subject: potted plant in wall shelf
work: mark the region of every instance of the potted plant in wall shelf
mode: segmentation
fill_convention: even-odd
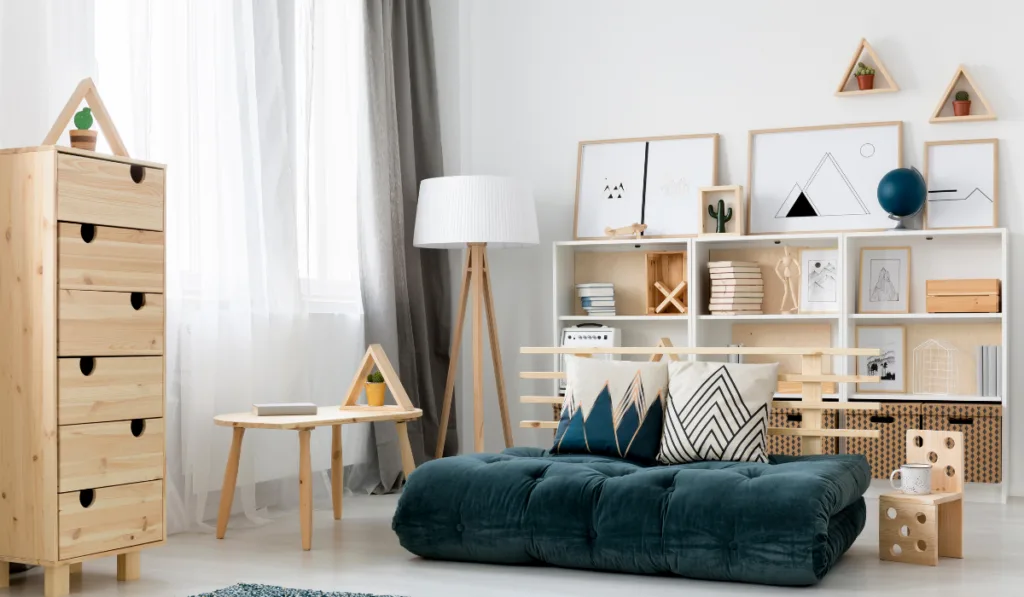
[[[873,85],[875,70],[862,62],[858,62],[854,73],[857,79],[859,90],[869,90],[873,89]]]
[[[91,151],[95,150],[97,138],[97,132],[90,129],[94,122],[90,107],[85,107],[74,115],[74,122],[76,129],[70,131],[70,141],[73,148],[83,149]]]
[[[365,390],[367,398],[367,405],[373,407],[379,407],[384,406],[386,386],[384,382],[384,377],[380,371],[375,371],[367,376],[367,380],[365,384]]]
[[[970,114],[971,101],[968,92],[962,90],[957,92],[953,103],[954,115],[957,116],[969,116]]]

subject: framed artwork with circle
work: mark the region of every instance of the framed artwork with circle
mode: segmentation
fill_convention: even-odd
[[[800,250],[800,265],[801,277],[799,313],[839,313],[840,291],[839,282],[841,277],[838,249],[814,249],[806,248]]]

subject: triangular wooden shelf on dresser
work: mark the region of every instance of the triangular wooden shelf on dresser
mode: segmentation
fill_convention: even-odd
[[[995,120],[997,116],[973,79],[964,66],[960,65],[946,89],[940,101],[933,112],[929,121],[931,123],[964,122]],[[965,91],[969,94],[971,114],[960,116],[955,115],[953,103],[955,94],[960,91]],[[981,108],[982,112],[974,113],[976,108]]]
[[[116,128],[91,78],[86,78],[79,83],[43,141],[40,145],[56,145],[83,100],[84,100],[92,111],[99,126],[113,154],[122,157],[130,157]]]
[[[899,87],[888,71],[883,63],[867,40],[862,37],[853,56],[835,93],[838,96],[846,96],[888,93],[899,91]],[[859,61],[875,70],[874,88],[865,90],[859,89],[856,78],[853,74]]]

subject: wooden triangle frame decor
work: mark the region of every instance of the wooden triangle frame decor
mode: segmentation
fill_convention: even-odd
[[[416,410],[403,386],[397,373],[394,369],[380,344],[371,344],[368,348],[355,375],[340,409],[355,408],[361,409],[382,408],[386,410],[411,411]],[[364,382],[375,365],[384,378],[384,382],[398,406],[371,407],[363,405],[357,405],[357,401],[362,392]]]
[[[655,347],[664,347],[668,348],[674,346],[670,339],[666,337],[661,337]],[[653,362],[660,362],[665,355],[661,354],[652,354],[648,361]],[[670,361],[679,361],[678,355],[672,354],[668,355]]]
[[[123,157],[130,157],[116,128],[91,78],[86,78],[79,83],[43,141],[40,145],[56,145],[67,126],[83,101],[89,106],[108,144],[115,155]]]
[[[895,92],[899,91],[899,86],[889,73],[884,64],[866,39],[862,38],[836,90],[835,95],[839,96],[860,95]],[[876,71],[876,82],[879,74],[889,87],[866,90],[855,89],[846,90],[857,64],[865,52],[873,63]]]
[[[996,120],[997,116],[984,96],[980,89],[964,66],[960,65],[957,70],[932,114],[929,123]],[[972,90],[970,99],[972,103],[976,101],[985,109],[985,114],[973,114],[965,116],[942,116],[943,109],[951,102],[951,98],[957,90],[958,85],[963,79]]]

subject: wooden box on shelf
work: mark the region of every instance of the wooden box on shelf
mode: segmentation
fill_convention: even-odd
[[[645,254],[646,262],[646,281],[647,307],[646,311],[648,315],[675,315],[687,313],[688,306],[687,293],[687,253],[683,251],[672,251],[668,252],[649,252]]]
[[[702,187],[698,189],[700,210],[699,217],[701,235],[713,235],[717,234],[744,235],[745,215],[743,204],[743,187],[739,185],[720,185],[722,186]],[[723,221],[725,232],[717,232],[717,222],[720,217]]]
[[[949,280],[926,280],[926,312],[931,313],[1000,313],[1000,279],[951,279]]]

